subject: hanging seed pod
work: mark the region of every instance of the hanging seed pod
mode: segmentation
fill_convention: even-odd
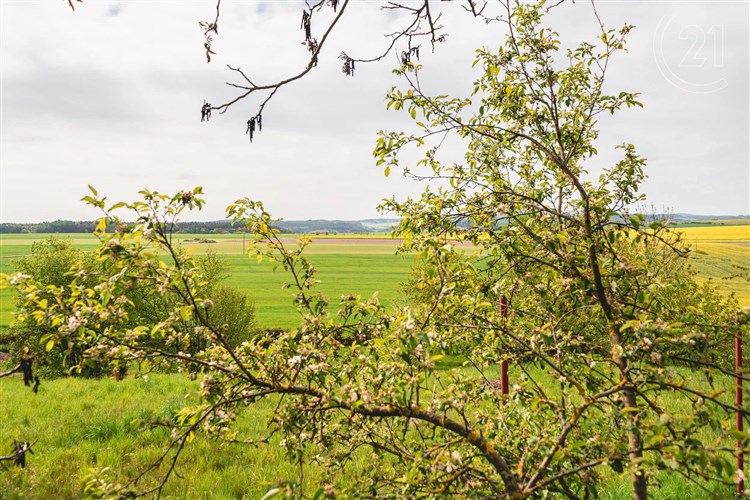
[[[247,127],[246,132],[249,136],[250,142],[252,143],[256,126],[256,121],[255,117],[254,117],[247,121]]]
[[[307,41],[311,40],[311,14],[307,11],[303,11],[301,23],[301,29],[304,29],[305,33],[305,40]]]
[[[246,132],[249,136],[250,141],[252,144],[256,128],[259,133],[262,129],[262,116],[259,112],[259,114],[251,118],[247,122],[247,127]]]
[[[342,68],[342,72],[347,76],[354,76],[355,65],[354,60],[348,56],[345,52],[341,52],[339,59],[344,61]]]
[[[201,122],[209,120],[211,115],[211,105],[205,101],[204,102],[203,106],[202,104],[201,113]]]

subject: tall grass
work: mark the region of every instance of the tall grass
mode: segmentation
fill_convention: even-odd
[[[25,469],[13,467],[0,472],[0,499],[31,498],[47,499],[80,498],[84,477],[92,467],[109,467],[119,482],[133,477],[161,455],[169,440],[169,434],[163,427],[144,431],[138,421],[147,421],[153,417],[165,417],[193,400],[198,383],[181,374],[150,374],[148,379],[132,378],[119,382],[110,379],[90,380],[68,378],[44,382],[36,396],[15,377],[0,378],[0,422],[0,444],[10,444],[14,439],[38,441]],[[229,445],[200,434],[183,452],[175,475],[164,489],[164,498],[261,498],[268,489],[284,480],[298,480],[300,470],[287,459],[277,437],[272,437],[268,443],[256,446]],[[656,477],[661,487],[651,489],[651,497],[662,499],[701,499],[711,497],[730,498],[733,488],[714,484],[707,485],[709,493],[676,474],[663,473]],[[375,465],[360,455],[348,471],[326,471],[312,464],[303,468],[305,491],[311,495],[330,475],[334,483],[345,484],[355,481],[360,471]],[[265,400],[248,407],[239,417],[237,428],[241,436],[260,439],[266,436],[268,420],[277,400]],[[599,470],[605,479],[601,492],[604,499],[613,500],[632,498],[629,476],[603,466]],[[469,376],[474,369],[462,366],[458,358],[445,358],[437,375],[456,368]],[[683,399],[668,397],[659,402],[663,405],[690,413],[690,404]],[[708,443],[716,437],[714,431],[705,428],[696,438]],[[167,470],[163,467],[146,477],[144,484],[153,484]],[[521,383],[521,370],[511,366],[510,380]],[[527,370],[544,381],[544,372],[538,368],[528,365]],[[490,379],[498,377],[498,369],[493,368],[486,374]],[[731,388],[731,381],[725,378],[715,383]]]
[[[0,445],[9,447],[13,440],[37,441],[24,469],[13,467],[0,471],[0,499],[30,498],[47,499],[80,498],[85,477],[91,467],[110,467],[118,481],[134,476],[161,455],[169,441],[169,433],[164,427],[145,431],[140,423],[154,417],[166,417],[185,404],[186,395],[197,390],[197,383],[180,374],[151,374],[147,380],[132,378],[119,382],[110,379],[90,380],[68,378],[43,382],[38,394],[34,394],[16,377],[0,378],[0,422]],[[297,480],[299,469],[287,460],[278,439],[272,438],[269,443],[251,447],[222,443],[199,434],[184,451],[175,472],[183,477],[174,476],[164,490],[165,498],[259,498],[281,480]],[[274,401],[261,401],[240,415],[237,428],[241,434],[262,438],[267,430],[267,420],[274,407]],[[304,472],[311,492],[325,472],[314,466],[306,466]],[[145,484],[154,484],[167,468],[163,467],[146,477]]]

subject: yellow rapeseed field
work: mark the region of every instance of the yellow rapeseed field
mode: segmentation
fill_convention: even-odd
[[[697,273],[697,280],[712,280],[721,290],[734,293],[742,305],[750,305],[750,224],[742,225],[715,225],[696,227],[684,227],[677,229],[684,234],[685,240],[693,250],[691,257]]]

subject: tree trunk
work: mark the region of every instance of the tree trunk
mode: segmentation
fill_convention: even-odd
[[[621,353],[622,341],[618,324],[614,323],[610,327],[610,335],[611,345],[613,349],[613,359],[617,365],[621,377],[627,384],[623,392],[624,400],[625,405],[629,408],[637,409],[638,405],[635,391],[629,381],[627,370],[627,360]],[[639,463],[643,457],[642,447],[642,437],[638,428],[637,411],[628,411],[628,423],[629,429],[627,434],[629,458],[631,463]],[[643,500],[647,499],[647,482],[645,476],[639,472],[637,464],[632,473],[633,495],[634,500]]]
[[[643,457],[642,448],[642,438],[637,426],[637,419],[633,412],[628,418],[630,429],[628,432],[628,444],[629,456],[631,463],[639,463]],[[639,471],[637,466],[632,472],[633,496],[634,500],[645,500],[647,497],[647,484],[645,476]],[[627,406],[633,408],[637,408],[637,401],[633,389],[626,389],[624,393]]]

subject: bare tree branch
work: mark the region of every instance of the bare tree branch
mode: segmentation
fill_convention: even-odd
[[[12,447],[14,451],[11,455],[5,456],[0,456],[0,463],[7,461],[13,461],[15,465],[24,468],[26,464],[26,453],[30,453],[33,454],[32,447],[36,444],[37,440],[33,442],[24,442],[14,441]]]

